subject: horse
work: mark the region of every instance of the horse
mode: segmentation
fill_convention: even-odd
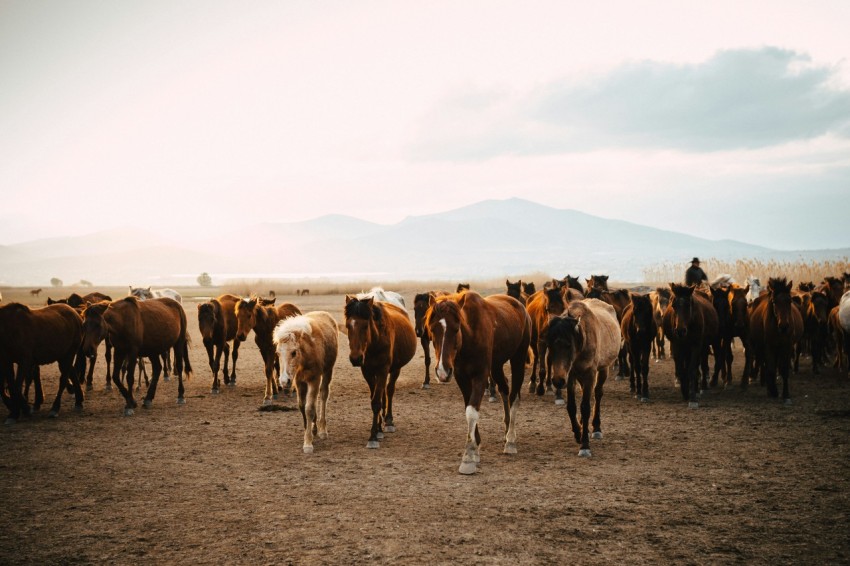
[[[282,369],[279,381],[280,387],[287,390],[294,381],[298,396],[298,400],[304,426],[303,453],[312,453],[314,433],[321,439],[327,438],[327,427],[326,414],[329,388],[338,351],[338,325],[330,312],[317,311],[289,318],[279,322],[273,333],[273,341],[281,361]]]
[[[43,289],[40,288],[36,289],[30,290],[30,295],[33,297],[38,297],[42,291],[42,290]]]
[[[630,298],[630,304],[625,308],[620,327],[625,346],[629,356],[630,374],[630,392],[634,394],[639,401],[649,402],[649,388],[648,384],[649,362],[652,346],[658,334],[652,301],[649,295],[632,294]]]
[[[520,301],[520,302],[524,302],[522,297],[523,283],[521,279],[514,283],[511,283],[510,280],[506,279],[506,294]]]
[[[730,346],[735,337],[739,338],[744,349],[746,360],[749,353],[749,312],[747,296],[750,290],[748,286],[743,288],[736,286],[730,288],[729,300],[731,315],[731,324],[732,332],[730,340]],[[742,383],[743,385],[749,378],[750,364],[745,362]],[[727,362],[730,367],[734,357],[730,348],[727,352]]]
[[[212,394],[218,394],[220,390],[220,382],[218,376],[222,354],[224,354],[224,363],[223,376],[224,384],[231,387],[235,386],[236,380],[236,366],[240,341],[236,340],[237,324],[235,307],[240,298],[230,294],[224,294],[205,303],[198,304],[198,323],[204,346],[208,355],[209,364],[213,374]],[[233,341],[232,363],[233,361],[232,374],[229,370],[230,345]]]
[[[845,357],[850,355],[850,291],[846,291],[841,297],[839,304],[830,311],[829,324],[836,342],[836,364],[839,369],[840,374],[846,373],[850,376],[850,358],[845,365]]]
[[[414,298],[414,320],[415,334],[419,338],[424,353],[425,363],[425,377],[422,385],[422,389],[430,389],[430,366],[431,362],[430,351],[430,336],[424,324],[426,312],[430,306],[430,298],[448,295],[448,292],[440,291],[429,291],[429,292],[416,294]]]
[[[101,342],[105,342],[105,357],[107,366],[105,388],[107,390],[111,390],[111,367],[113,347],[109,339],[105,323],[101,317],[110,304],[109,299],[92,303],[85,303],[81,313],[83,323],[82,328],[82,344],[81,351],[85,357],[89,358],[91,361],[85,381],[87,391],[93,390],[93,372],[97,357],[97,349]]]
[[[533,355],[533,360],[529,386],[529,393],[535,393],[539,396],[544,395],[547,389],[552,390],[551,376],[549,370],[549,362],[546,355],[547,349],[546,334],[551,317],[560,315],[566,308],[569,301],[566,287],[557,285],[557,280],[553,280],[553,287],[536,292],[528,300],[526,306],[531,322],[531,340],[530,344]],[[556,389],[555,396],[555,405],[561,405],[565,403],[560,388]]]
[[[369,386],[373,418],[367,448],[378,449],[384,432],[395,432],[392,408],[395,386],[401,370],[414,356],[416,348],[415,331],[406,310],[392,303],[377,301],[373,297],[361,298],[347,294],[345,298],[344,314],[350,349],[349,362],[355,367],[359,367],[364,378]]]
[[[650,292],[650,297],[653,307],[653,315],[655,320],[657,332],[653,344],[653,351],[656,361],[666,358],[665,345],[665,340],[662,322],[663,314],[669,304],[671,293],[669,287],[657,287],[654,291]]]
[[[625,289],[617,289],[612,291],[607,288],[607,282],[608,276],[593,276],[588,281],[592,282],[601,280],[605,286],[595,285],[589,288],[585,296],[588,298],[595,298],[612,305],[617,315],[618,323],[622,321],[624,311],[627,305],[630,304],[630,292]],[[618,357],[618,371],[616,379],[619,380],[623,379],[631,373],[629,366],[627,352],[624,344]]]
[[[759,278],[752,275],[747,277],[747,287],[749,290],[747,294],[747,298],[748,304],[752,304],[761,294],[762,290],[760,280]]]
[[[54,300],[48,296],[47,305],[58,304],[67,304],[76,310],[82,316],[83,312],[88,305],[106,301],[107,303],[111,301],[111,297],[99,292],[94,292],[81,296],[75,292],[65,298]],[[93,374],[97,359],[97,345],[96,343],[94,349],[85,355],[90,359],[85,379],[82,374],[78,376],[82,385],[85,380],[87,392],[93,390]],[[111,374],[112,348],[111,344],[106,338],[105,357],[107,368],[107,372],[106,389],[111,389],[111,383],[108,378]]]
[[[110,303],[102,315],[110,341],[113,345],[115,362],[112,369],[112,380],[125,400],[124,416],[132,416],[137,405],[133,395],[133,387],[136,364],[140,356],[150,359],[152,370],[152,378],[144,402],[145,409],[151,407],[163,367],[161,361],[161,356],[167,356],[170,350],[174,349],[174,369],[178,379],[178,404],[185,404],[183,378],[185,372],[187,380],[191,377],[192,369],[188,353],[189,340],[186,314],[179,302],[167,297],[141,301],[133,295]],[[125,362],[127,366],[126,389],[120,379],[120,371]],[[89,326],[85,332],[94,332],[94,328]]]
[[[710,286],[711,299],[718,321],[718,332],[717,347],[715,351],[715,365],[710,384],[711,388],[716,386],[721,376],[725,388],[732,382],[732,364],[733,360],[732,343],[734,339],[734,320],[731,301],[732,286]]]
[[[60,370],[60,380],[56,398],[49,414],[50,418],[58,416],[63,390],[72,387],[75,395],[75,409],[79,411],[83,405],[83,396],[74,362],[80,348],[82,332],[82,321],[78,313],[67,305],[61,304],[32,309],[20,303],[14,302],[0,305],[0,396],[9,410],[9,414],[5,424],[14,424],[22,414],[29,416],[32,410],[22,392],[24,381],[34,375],[40,365],[58,363]],[[43,401],[43,393],[39,378],[36,382],[36,398],[33,410],[37,411]],[[17,374],[12,370],[17,363]]]
[[[789,385],[789,372],[794,349],[803,334],[803,320],[798,308],[791,299],[792,282],[788,282],[786,278],[769,278],[767,299],[761,302],[751,313],[749,339],[753,354],[751,360],[760,367],[760,371],[767,385],[768,394],[772,397],[778,397],[776,378],[777,369],[783,381],[782,397],[786,406],[791,404]]]
[[[456,288],[456,293],[460,293],[464,291],[469,291],[471,287],[469,283],[459,283]]]
[[[728,287],[736,283],[736,282],[731,274],[722,274],[713,279],[709,284],[709,288],[711,289]]]
[[[815,286],[814,282],[808,281],[810,282],[798,282],[797,290],[803,293],[810,292],[815,290]]]
[[[551,320],[547,334],[547,338],[552,364],[553,382],[562,387],[566,385],[568,398],[567,409],[575,441],[580,444],[579,457],[591,457],[589,445],[590,395],[594,394],[593,439],[601,439],[601,401],[604,385],[611,367],[619,352],[621,340],[621,330],[613,306],[596,299],[586,299],[581,301],[571,302],[565,312]],[[582,388],[581,411],[581,423],[577,420],[575,388],[577,383]]]
[[[361,293],[357,295],[357,298],[361,300],[371,298],[376,301],[392,303],[401,308],[406,310],[406,305],[403,296],[397,292],[387,291],[380,287],[374,287],[367,293]]]
[[[253,330],[255,334],[255,342],[263,358],[266,383],[263,402],[264,406],[273,405],[273,399],[277,399],[279,390],[277,381],[272,377],[278,363],[273,341],[273,331],[279,321],[294,316],[302,314],[298,307],[291,303],[283,303],[277,307],[262,305],[257,297],[239,299],[234,306],[234,310],[236,321],[236,340],[242,342],[246,340],[249,333]]]
[[[809,300],[802,311],[804,327],[802,339],[808,342],[812,361],[812,370],[815,375],[820,375],[819,366],[823,364],[829,336],[829,298],[824,292],[811,290]],[[800,354],[803,348],[798,348],[795,358],[795,371],[798,371]]]
[[[49,296],[47,305],[63,303],[68,305],[78,310],[78,313],[88,303],[95,303],[103,301],[111,301],[112,297],[99,292],[93,292],[83,296],[73,293],[64,299],[52,300]]]
[[[310,294],[310,290],[306,288],[298,291],[297,294],[300,296],[306,296]]]
[[[695,292],[695,286],[686,286],[670,282],[672,297],[662,321],[666,338],[670,341],[671,351],[675,365],[675,374],[679,382],[683,398],[689,402],[689,408],[697,408],[700,385],[699,373],[702,366],[702,386],[707,388],[708,362],[709,347],[714,346],[717,350],[718,318],[713,306],[703,295]]]
[[[182,297],[178,291],[169,288],[152,290],[152,287],[142,288],[135,288],[131,286],[129,288],[128,296],[134,296],[142,300],[167,297],[173,299],[182,305]]]
[[[466,446],[458,472],[466,475],[476,473],[480,462],[480,434],[478,428],[481,402],[490,377],[496,383],[503,401],[505,433],[504,454],[516,454],[516,425],[526,357],[531,338],[531,319],[520,301],[506,295],[493,295],[485,298],[473,291],[466,292],[434,299],[427,314],[426,323],[434,341],[437,360],[436,377],[445,384],[455,376],[466,407],[467,431]],[[503,367],[506,362],[510,362],[511,382],[507,381]]]
[[[586,286],[584,293],[586,296],[595,288],[599,288],[605,291],[609,291],[608,283],[609,277],[608,275],[591,275],[590,278],[585,280]]]

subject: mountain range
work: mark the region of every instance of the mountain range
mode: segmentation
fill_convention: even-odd
[[[0,285],[47,285],[53,276],[70,283],[84,279],[99,285],[193,284],[198,273],[209,272],[217,284],[229,279],[281,278],[319,276],[331,279],[372,279],[379,281],[488,278],[542,271],[553,275],[607,273],[619,281],[641,281],[644,267],[664,262],[682,263],[683,271],[692,256],[734,260],[739,258],[794,259],[800,256],[821,259],[850,256],[850,249],[784,252],[731,240],[711,240],[623,221],[606,219],[567,209],[556,209],[521,199],[489,200],[437,214],[408,217],[396,224],[382,225],[343,215],[328,215],[307,221],[290,223],[262,223],[234,233],[221,232],[209,239],[180,243],[140,229],[110,230],[77,237],[47,239],[0,247]]]

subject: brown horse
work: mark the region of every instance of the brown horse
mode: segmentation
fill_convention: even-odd
[[[428,291],[430,292],[416,294],[414,300],[414,310],[415,334],[419,338],[424,353],[425,363],[425,377],[422,385],[422,389],[430,389],[430,366],[431,362],[430,351],[430,337],[424,324],[425,316],[431,302],[432,297],[438,297],[450,294],[444,291]]]
[[[41,287],[37,289],[34,289],[30,291],[30,295],[34,297],[38,297],[42,291]]]
[[[376,301],[371,297],[361,299],[347,294],[344,312],[350,350],[349,360],[354,367],[359,367],[370,389],[371,405],[373,416],[367,448],[378,448],[384,432],[395,432],[392,408],[396,382],[402,368],[413,358],[416,348],[415,331],[406,310],[392,303]]]
[[[73,308],[80,310],[88,303],[94,303],[102,301],[111,301],[112,297],[99,292],[93,292],[83,296],[81,296],[75,292],[63,299],[53,300],[49,297],[47,305],[61,303],[67,304]]]
[[[642,295],[632,294],[629,305],[625,309],[620,325],[621,331],[630,360],[630,392],[634,394],[639,401],[649,402],[649,388],[648,384],[649,362],[653,343],[657,336],[657,329],[653,305],[649,295]]]
[[[237,324],[235,307],[240,297],[230,294],[223,294],[217,298],[198,305],[198,318],[199,328],[208,357],[210,367],[214,376],[211,393],[217,395],[220,391],[220,382],[218,376],[222,354],[224,354],[224,362],[223,377],[225,385],[233,387],[236,381],[236,366],[240,341],[236,340]],[[232,375],[229,370],[230,344],[231,340],[233,344],[232,363],[233,361]]]
[[[609,290],[607,284],[608,276],[593,276],[587,281],[594,286],[589,287],[585,296],[588,298],[595,298],[612,305],[617,315],[618,323],[622,321],[624,311],[627,305],[630,304],[630,291],[623,289]],[[627,352],[624,344],[618,357],[618,371],[616,379],[621,380],[630,375],[631,372],[629,366]]]
[[[749,312],[748,297],[750,290],[750,284],[743,288],[736,286],[732,286],[729,297],[732,323],[732,333],[730,343],[737,337],[741,341],[745,354],[745,359],[751,354],[749,347]],[[750,364],[745,361],[742,383],[749,379]],[[731,366],[733,359],[732,351],[728,351],[728,364]]]
[[[467,291],[471,289],[471,287],[469,283],[459,283],[456,288],[456,293],[460,293],[464,291]]]
[[[760,367],[760,371],[767,385],[768,393],[771,397],[778,397],[776,378],[777,369],[783,380],[783,388],[782,397],[786,405],[790,405],[789,374],[794,350],[803,333],[803,320],[798,308],[791,299],[792,282],[788,282],[786,278],[769,278],[767,300],[763,300],[752,312],[750,318],[750,345],[753,351],[752,361]]]
[[[695,287],[671,283],[670,287],[673,295],[663,318],[663,326],[665,335],[670,342],[671,350],[675,365],[675,375],[680,384],[683,399],[688,400],[690,408],[697,408],[701,385],[707,389],[708,371],[708,356],[711,345],[717,348],[718,318],[713,306],[703,295],[695,292]],[[702,384],[698,377],[702,368]]]
[[[533,360],[529,386],[529,393],[535,393],[539,396],[544,395],[547,389],[552,391],[552,384],[547,355],[547,331],[550,319],[563,313],[569,303],[567,287],[560,285],[556,279],[551,287],[537,292],[528,299],[526,306],[531,322],[531,347],[533,355]],[[560,405],[565,404],[560,387],[556,389],[555,404]]]
[[[174,350],[174,369],[178,379],[178,404],[185,404],[183,379],[184,371],[188,379],[192,371],[188,353],[187,317],[180,303],[168,297],[144,300],[130,296],[110,303],[102,315],[109,338],[113,346],[115,362],[113,366],[112,380],[125,400],[124,414],[128,416],[133,414],[137,404],[133,396],[133,386],[137,361],[140,356],[149,358],[152,368],[152,377],[144,402],[144,407],[149,408],[152,404],[163,367],[161,357]],[[125,362],[127,367],[127,388],[121,382],[120,371]]]
[[[593,289],[598,288],[604,291],[609,291],[608,281],[610,277],[607,275],[591,275],[590,278],[585,280],[586,282],[585,295],[588,295]]]
[[[73,308],[62,304],[48,306],[34,310],[22,304],[14,302],[0,306],[0,375],[0,395],[10,412],[5,424],[13,424],[23,414],[28,416],[32,410],[22,392],[24,381],[33,375],[38,366],[57,362],[60,369],[60,381],[57,394],[49,416],[56,417],[60,411],[62,391],[73,388],[75,395],[75,409],[82,410],[83,396],[74,365],[75,358],[80,348],[82,329],[82,322],[79,315]],[[38,410],[43,399],[40,378],[36,383],[36,401],[34,409]],[[17,373],[13,373],[13,364],[17,364]]]
[[[522,297],[523,283],[521,279],[514,283],[510,282],[510,280],[506,279],[506,294],[524,303],[524,299]]]
[[[815,375],[820,375],[820,367],[823,363],[829,338],[829,297],[821,291],[812,291],[809,295],[809,299],[801,311],[804,321],[804,327],[803,338],[808,344],[812,362],[812,370]],[[795,371],[799,370],[799,359],[803,348],[797,348],[794,364]]]
[[[81,296],[74,292],[65,299],[53,300],[48,297],[48,305],[52,304],[63,303],[67,304],[82,314],[87,305],[112,300],[111,296],[98,292],[94,292]],[[86,385],[86,390],[89,391],[93,389],[93,374],[97,359],[96,346],[95,349],[88,354],[86,354],[90,361],[85,379]],[[111,389],[111,383],[109,379],[111,372],[112,348],[111,344],[107,338],[105,341],[105,357],[107,369],[106,389]],[[79,377],[82,385],[84,376],[80,375]]]
[[[604,385],[610,369],[620,350],[621,332],[614,309],[609,305],[594,298],[570,303],[566,311],[560,316],[552,319],[547,332],[547,336],[552,364],[553,382],[562,387],[566,385],[568,397],[567,408],[572,429],[576,442],[580,444],[579,457],[590,457],[589,441],[590,395],[594,394],[593,439],[601,439],[601,401]],[[581,411],[581,423],[577,420],[575,391],[576,383],[582,388]]]
[[[667,287],[657,287],[650,295],[653,307],[653,313],[656,324],[657,334],[653,344],[653,350],[656,360],[658,360],[666,358],[665,345],[665,340],[662,322],[663,314],[669,303],[671,295],[671,290]]]
[[[86,303],[81,313],[83,321],[82,354],[91,361],[86,378],[86,390],[93,390],[93,372],[97,357],[97,349],[101,342],[105,342],[105,357],[107,366],[105,388],[107,390],[112,390],[111,379],[112,345],[109,339],[106,324],[103,320],[103,315],[110,303],[109,299],[93,303]]]
[[[263,404],[264,406],[273,404],[273,399],[277,399],[279,390],[278,384],[274,377],[274,371],[279,364],[273,342],[273,331],[278,322],[289,317],[302,314],[298,307],[291,303],[283,303],[277,307],[262,305],[256,296],[249,299],[241,299],[236,302],[234,309],[236,320],[236,340],[241,342],[246,340],[249,333],[253,330],[255,334],[255,342],[263,358],[266,381]]]
[[[282,366],[280,386],[287,389],[294,380],[304,427],[303,453],[313,453],[313,438],[316,432],[321,439],[327,438],[326,406],[338,349],[338,325],[332,315],[323,311],[314,311],[301,316],[291,317],[279,323],[274,332],[273,338]],[[319,401],[317,409],[317,397]]]
[[[732,291],[732,286],[722,286],[718,287],[710,287],[711,301],[718,318],[718,331],[717,348],[715,352],[715,364],[710,386],[713,387],[717,385],[718,379],[722,379],[724,387],[728,386],[732,379],[732,364],[733,360],[732,343],[734,339],[734,321],[731,301]]]
[[[468,428],[466,448],[458,471],[463,474],[475,474],[480,462],[480,434],[478,428],[480,407],[489,378],[493,379],[503,400],[505,433],[504,453],[516,454],[516,424],[526,356],[531,339],[531,323],[528,313],[519,301],[506,295],[495,295],[484,298],[474,291],[435,299],[428,312],[426,323],[434,341],[438,361],[436,376],[442,382],[448,382],[455,376],[464,400]],[[511,383],[507,382],[503,367],[507,361],[511,365]]]

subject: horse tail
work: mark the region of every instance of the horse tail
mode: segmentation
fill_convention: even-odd
[[[190,360],[189,353],[190,338],[188,334],[187,334],[183,350],[184,371],[186,375],[187,380],[191,380],[193,371]]]

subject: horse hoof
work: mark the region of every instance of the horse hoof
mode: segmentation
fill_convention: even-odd
[[[124,416],[133,416],[134,414],[134,409],[130,408],[125,408],[124,411]]]
[[[163,381],[167,383],[170,381],[170,377],[166,375],[167,376],[163,376]]]
[[[784,406],[792,406],[792,400],[789,398],[784,400]]]
[[[396,427],[393,425],[385,425],[384,428],[384,432],[391,433],[397,432],[396,431]]]
[[[430,389],[430,384],[428,383],[423,383],[421,388],[424,390],[426,390]]]
[[[17,420],[15,418],[9,417],[4,421],[4,425],[8,425],[7,426],[16,424]]]
[[[381,446],[377,440],[370,440],[369,442],[368,440],[366,447],[369,449],[377,449]]]
[[[229,382],[231,383],[227,383],[227,387],[232,388],[234,388],[236,384],[234,383],[236,382]]]
[[[48,418],[57,418],[58,416],[58,411],[52,410],[48,413]]]
[[[566,404],[565,400],[561,398],[557,398],[554,400],[554,404],[557,406],[562,406]]]
[[[503,453],[508,454],[516,454],[517,452],[516,444],[511,442],[506,442],[505,446],[504,447]]]
[[[220,393],[220,389],[216,388],[214,388],[210,390],[212,395],[217,395]]]
[[[578,453],[579,458],[580,457],[591,457],[591,453],[590,449],[580,449]]]
[[[615,381],[623,381],[625,378],[625,376],[620,375],[616,375],[618,376],[615,376]]]
[[[86,391],[92,391],[94,389],[92,384],[87,384],[86,389]]]
[[[641,403],[649,403],[650,401],[651,400],[647,397],[641,397],[640,400]]]
[[[106,385],[104,388],[104,391],[110,392],[114,388],[110,385]]]
[[[591,438],[594,439],[598,440],[603,438],[603,435],[601,431],[595,431],[591,434]]]
[[[699,403],[694,401],[692,401],[688,403],[688,408],[691,409],[696,409],[699,407]]]
[[[179,396],[176,402],[179,405],[187,404],[185,398]]]
[[[305,446],[307,445],[303,446],[303,452],[306,454],[312,454],[314,450],[313,446]]]
[[[458,470],[460,474],[467,475],[471,475],[477,473],[477,465],[473,462],[462,462]]]
[[[263,406],[269,406],[273,405],[273,401],[270,399],[264,399],[262,403]]]
[[[376,436],[378,440],[380,440],[384,439],[384,435],[383,432],[378,432]]]
[[[276,393],[272,395],[272,399],[274,400],[278,400],[279,395]]]
[[[326,432],[321,432],[319,433],[318,434],[318,438],[323,440],[328,438],[328,433]]]
[[[498,399],[494,396],[490,396],[488,400],[490,403],[494,403],[498,401]]]
[[[152,400],[146,399],[143,402],[143,407],[146,409],[148,409],[152,407]]]

